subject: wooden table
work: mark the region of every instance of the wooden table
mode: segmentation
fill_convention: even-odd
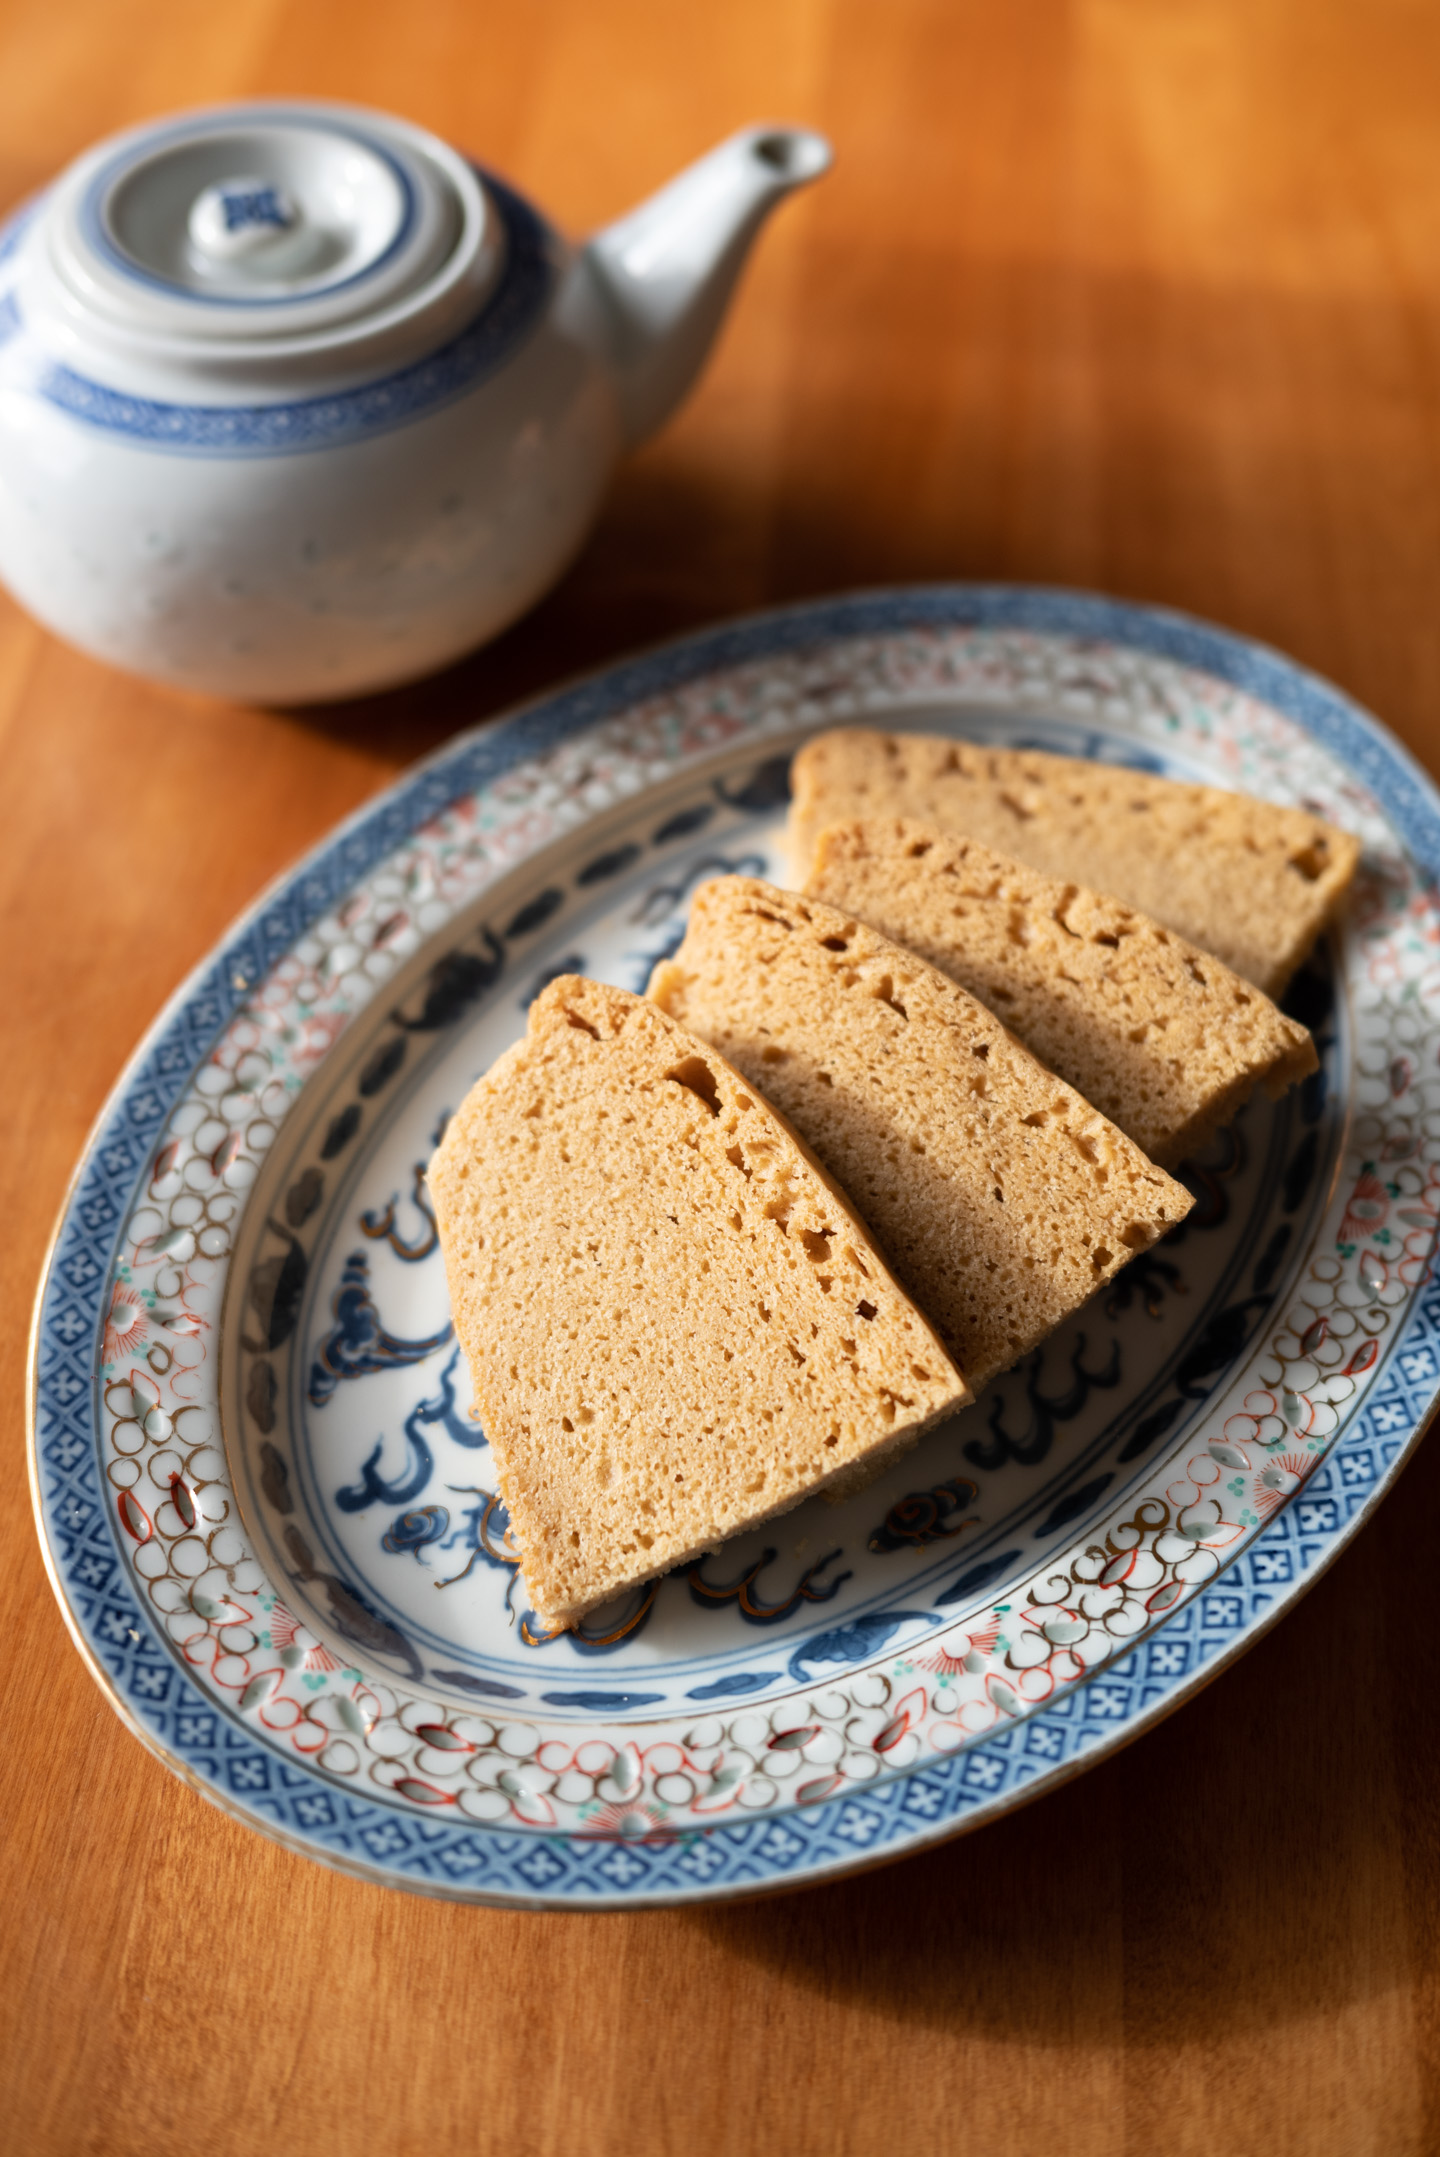
[[[20,1374],[27,1315],[47,1233],[90,1120],[155,1008],[263,883],[420,751],[566,673],[739,607],[847,586],[950,576],[1054,580],[1183,605],[1284,646],[1374,707],[1433,767],[1440,751],[1440,15],[1412,0],[739,0],[528,0],[484,9],[455,0],[147,0],[8,0],[0,9],[0,202],[18,198],[96,136],[171,106],[256,92],[321,93],[388,105],[485,154],[577,230],[605,219],[738,123],[764,115],[819,124],[838,144],[834,177],[776,218],[706,383],[679,421],[625,470],[596,539],[556,595],[492,649],[419,689],[308,715],[220,707],[123,679],[58,646],[8,604],[0,618],[0,898],[6,923],[3,1322],[8,1352],[0,1635],[4,1642],[0,2142],[17,2155],[407,2151],[803,2153],[1424,2152],[1440,2149],[1440,1642],[1430,1632],[1440,1447],[1422,1455],[1377,1523],[1250,1658],[1142,1744],[1000,1826],[854,1883],[743,1908],[627,1916],[515,1915],[421,1901],[335,1876],[239,1828],[180,1785],[123,1731],[71,1650],[43,1575],[25,1495]]]

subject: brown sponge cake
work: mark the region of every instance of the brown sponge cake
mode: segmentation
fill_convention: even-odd
[[[695,894],[685,941],[653,974],[648,992],[672,1018],[706,1040],[769,1096],[857,1203],[894,1267],[976,1389],[1040,1341],[1126,1263],[1188,1213],[1193,1199],[1087,1102],[1045,1067],[972,995],[921,958],[885,939],[847,913],[746,878],[724,877]]]
[[[970,837],[1043,875],[1108,893],[1216,956],[1250,982],[1277,998],[1345,897],[1359,860],[1359,841],[1304,811],[1264,803],[1247,796],[1077,759],[958,742],[940,737],[841,728],[813,737],[793,760],[791,825],[792,875],[804,886],[820,831],[829,824],[871,815],[911,818]]]
[[[682,1031],[651,1002],[569,975],[550,984],[530,1007],[528,1034],[477,1083],[451,1121],[429,1171],[455,1318],[536,1612],[549,1623],[566,1622],[801,1500],[849,1470],[875,1468],[971,1395],[936,1335],[898,1287],[854,1210],[768,1102],[715,1052]]]
[[[988,1005],[1027,1046],[1161,1165],[1173,1166],[1233,1116],[1258,1083],[1274,1097],[1318,1067],[1309,1032],[1216,958],[1112,898],[1032,872],[974,840],[899,819],[865,819],[827,827],[818,838],[806,891],[915,951]]]

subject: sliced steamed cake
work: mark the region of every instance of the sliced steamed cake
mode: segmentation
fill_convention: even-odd
[[[975,1390],[1026,1352],[1191,1209],[1192,1197],[1074,1090],[1048,1070],[973,996],[934,967],[841,911],[748,878],[724,877],[696,892],[684,943],[653,975],[647,992],[672,1019],[709,1043],[768,1095],[862,1211],[902,1284],[926,1313]]]
[[[849,1471],[874,1469],[970,1396],[959,1369],[895,1281],[854,1210],[768,1102],[723,1059],[646,1001],[571,975],[551,983],[530,1007],[528,1033],[470,1090],[429,1167],[456,1325],[537,1614],[564,1623],[797,1503]]]
[[[1248,796],[1080,759],[959,742],[929,735],[889,734],[858,728],[833,730],[810,739],[793,759],[790,839],[793,878],[804,886],[820,830],[839,821],[878,816],[910,818],[965,835],[1044,875],[1110,894],[1219,958],[1276,999],[1342,903],[1355,874],[1359,841],[1303,810],[1277,806]]]
[[[975,841],[911,821],[875,817],[826,827],[817,841],[806,891],[919,954],[988,1005],[1029,1049],[1162,1165],[1173,1166],[1234,1116],[1258,1084],[1274,1097],[1318,1067],[1309,1032],[1219,960],[1115,899],[1029,871]]]

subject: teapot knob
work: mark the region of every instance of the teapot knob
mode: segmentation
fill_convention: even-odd
[[[191,258],[202,273],[247,273],[267,278],[282,275],[291,278],[319,265],[318,258],[325,249],[325,235],[305,218],[298,201],[281,185],[256,175],[242,174],[207,185],[193,201],[186,227]]]
[[[228,262],[274,246],[276,241],[292,233],[301,220],[300,208],[286,190],[258,176],[246,175],[222,180],[204,188],[195,200],[187,220],[190,242],[203,257]]]

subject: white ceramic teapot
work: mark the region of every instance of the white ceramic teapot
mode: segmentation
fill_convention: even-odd
[[[375,690],[428,672],[496,634],[551,585],[585,538],[617,457],[663,422],[697,375],[757,228],[780,198],[827,169],[829,145],[808,131],[757,127],[733,137],[587,246],[570,247],[523,198],[424,131],[389,117],[334,104],[287,102],[217,108],[115,137],[84,156],[0,233],[0,575],[26,607],[68,640],[117,665],[190,688],[268,703],[319,700]]]

